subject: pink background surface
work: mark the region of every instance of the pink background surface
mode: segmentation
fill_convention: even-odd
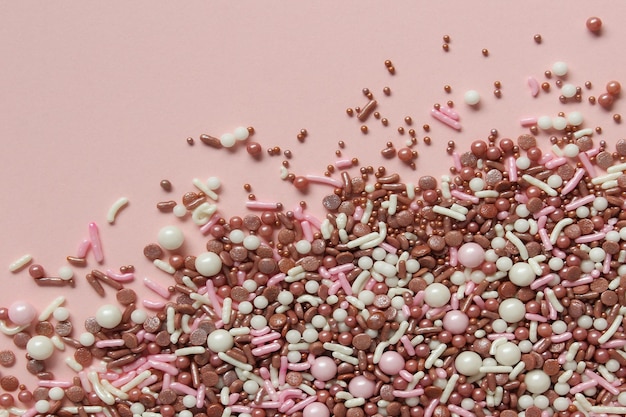
[[[396,133],[405,116],[411,116],[420,139],[416,173],[396,160],[384,164],[410,182],[425,174],[444,174],[452,162],[445,153],[446,142],[453,139],[463,151],[473,139],[486,138],[491,128],[497,128],[502,137],[515,137],[526,131],[519,126],[519,118],[579,110],[586,116],[586,127],[603,126],[602,138],[612,143],[623,136],[623,125],[615,124],[610,117],[626,108],[622,97],[610,113],[586,102],[560,105],[553,78],[551,92],[532,99],[526,81],[530,75],[544,82],[543,72],[560,59],[571,66],[567,81],[579,85],[591,80],[593,89],[583,89],[584,96],[602,94],[606,82],[614,78],[626,84],[626,59],[622,53],[626,34],[624,2],[458,2],[394,2],[393,8],[381,2],[276,2],[270,7],[260,2],[189,2],[164,4],[144,1],[110,3],[73,1],[60,3],[4,2],[0,5],[0,136],[3,145],[0,160],[3,194],[0,204],[0,265],[6,265],[27,252],[53,276],[86,236],[89,221],[99,223],[107,263],[99,267],[90,256],[88,269],[76,269],[76,289],[38,288],[25,271],[15,274],[5,272],[1,279],[0,305],[8,305],[15,299],[29,299],[41,307],[63,292],[77,329],[82,328],[82,318],[93,313],[101,301],[83,279],[89,268],[135,264],[139,280],[146,275],[164,284],[170,279],[142,257],[143,245],[156,240],[156,232],[166,224],[178,224],[187,232],[189,253],[202,251],[203,238],[189,220],[183,223],[154,209],[157,201],[180,198],[186,191],[193,191],[192,178],[221,177],[220,210],[224,217],[241,213],[248,194],[241,185],[250,182],[259,201],[282,201],[288,209],[305,198],[312,213],[321,213],[320,197],[333,190],[316,185],[306,197],[278,177],[283,156],[252,160],[241,146],[234,151],[208,149],[197,138],[202,132],[218,136],[241,125],[256,127],[254,139],[264,146],[292,150],[291,172],[321,174],[334,159],[338,140],[346,141],[345,157],[358,157],[364,165],[381,165],[380,152],[388,140],[400,149],[408,136]],[[346,107],[363,106],[367,101],[360,90],[367,86],[379,101],[379,112],[391,122],[386,128],[372,118],[368,135],[360,134],[358,120],[345,116]],[[464,128],[460,134],[430,118],[432,104],[454,100]],[[113,227],[106,223],[106,211],[121,195],[131,199]],[[483,97],[479,110],[463,105],[463,93],[470,88],[479,91]],[[605,22],[601,37],[586,31],[585,20],[595,14]],[[432,147],[422,143],[424,122],[431,125]],[[167,177],[175,187],[170,195],[161,190],[158,182]],[[494,80],[502,83],[502,99],[496,99],[492,93]],[[392,59],[398,73],[389,76],[383,62]],[[303,145],[295,135],[304,127],[310,133]],[[452,37],[448,54],[442,48],[444,33]],[[13,347],[9,339],[0,337],[0,347]],[[537,32],[544,38],[540,46],[532,40]],[[197,139],[195,146],[186,145],[188,135]],[[393,91],[389,98],[381,93],[386,85]],[[547,144],[549,134],[541,133],[539,140]],[[444,84],[453,86],[450,95],[443,91]],[[19,376],[27,373],[19,368],[14,371]],[[138,281],[133,288],[144,291]]]

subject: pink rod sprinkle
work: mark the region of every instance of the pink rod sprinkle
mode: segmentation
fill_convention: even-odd
[[[286,413],[288,415],[292,414],[298,411],[303,409],[308,405],[316,401],[317,401],[317,395],[313,395],[301,401],[289,409]]]
[[[584,371],[586,376],[587,375],[590,379],[595,380],[599,383],[598,384],[614,395],[619,395],[620,391],[614,386],[601,376],[595,373],[588,369]]]
[[[595,177],[596,173],[595,169],[591,163],[589,157],[586,153],[582,152],[578,154],[578,157],[583,166],[588,173],[591,177]]]
[[[555,275],[551,273],[537,279],[530,284],[530,288],[534,290],[535,290],[547,284],[554,279]]]
[[[338,188],[343,188],[343,182],[329,177],[322,176],[316,175],[308,174],[304,176],[309,182],[328,185]]]
[[[278,208],[282,206],[278,203],[272,202],[249,201],[246,202],[246,208],[250,209],[251,210],[278,210],[280,209]]]
[[[20,416],[25,417],[33,417],[37,415],[38,413],[38,411],[34,408],[36,407],[32,407]]]
[[[393,390],[392,393],[395,397],[401,398],[405,398],[418,397],[424,394],[424,390],[421,388],[415,388],[417,389],[409,390],[410,391]]]
[[[188,386],[178,382],[171,382],[170,386],[170,390],[171,389],[178,392],[182,394],[196,396],[196,390]]]
[[[450,300],[450,306],[452,310],[458,310],[459,308],[459,299],[457,298],[457,294],[453,294]]]
[[[148,299],[144,299],[143,298],[142,303],[146,308],[153,310],[160,310],[164,308],[166,304],[165,303],[165,302],[149,300]]]
[[[557,248],[553,248],[552,250],[553,256],[555,256],[562,259],[565,259],[567,255],[566,254],[566,253]]]
[[[475,304],[479,306],[482,309],[484,309],[485,305],[484,300],[479,296],[477,295],[472,298]]]
[[[321,226],[321,221],[314,216],[310,214],[305,214],[304,217],[304,219],[310,223],[311,223],[312,226],[319,230],[320,230]]]
[[[547,250],[552,250],[553,248],[552,244],[549,237],[546,229],[542,228],[539,230],[539,234],[542,241]]]
[[[456,169],[459,171],[462,169],[462,166],[459,154],[456,151],[452,153],[453,162]]]
[[[384,242],[379,245],[379,246],[389,253],[396,254],[397,252],[397,248],[386,242]]]
[[[597,381],[593,379],[590,379],[590,380],[580,383],[571,388],[570,391],[571,394],[575,394],[583,391],[587,389],[592,388],[598,385]]]
[[[456,121],[460,120],[460,117],[458,113],[452,108],[448,106],[440,106],[440,107],[439,111],[445,115]]]
[[[585,153],[588,157],[592,157],[597,155],[600,151],[600,149],[598,148],[593,148],[591,149],[585,152]]]
[[[403,313],[407,318],[411,316],[410,310],[409,306],[405,304],[405,305],[402,306],[402,311]]]
[[[528,85],[530,89],[532,97],[536,97],[539,93],[540,89],[540,86],[538,82],[535,78],[531,76],[532,77],[528,77]]]
[[[85,371],[80,371],[78,374],[81,384],[82,388],[87,392],[91,392],[92,391],[92,387],[90,382]]]
[[[102,248],[102,244],[99,233],[99,230],[95,222],[91,222],[89,225],[89,233],[91,244],[95,258],[98,263],[102,263],[104,261],[104,257]]]
[[[599,240],[605,237],[606,233],[602,232],[598,232],[593,234],[585,235],[575,239],[575,243],[587,243]]]
[[[107,340],[98,340],[95,344],[97,348],[103,348],[116,347],[123,346],[125,343],[123,339],[109,339]]]
[[[523,127],[530,127],[536,125],[537,121],[537,118],[533,117],[528,117],[520,119],[520,125]]]
[[[477,416],[473,413],[458,406],[452,404],[448,404],[448,409],[452,412],[457,414],[462,417],[475,417]]]
[[[303,362],[299,363],[290,363],[287,365],[287,369],[295,371],[304,371],[310,369],[311,365],[310,363],[306,362]]]
[[[129,372],[133,371],[137,369],[147,362],[147,358],[143,357],[140,357],[135,361],[129,364],[122,367],[123,372]]]
[[[281,356],[280,358],[279,379],[279,386],[285,385],[287,369],[288,364],[288,360],[286,356]]]
[[[285,279],[286,275],[287,274],[281,273],[275,275],[268,280],[268,287],[274,286],[281,282]]]
[[[411,382],[413,378],[413,374],[404,369],[403,369],[399,371],[399,376],[408,382]]]
[[[573,177],[569,180],[563,188],[561,194],[563,196],[567,195],[575,189],[583,177],[585,173],[585,170],[581,168],[578,168],[575,173]]]
[[[229,399],[228,404],[231,405],[235,404],[237,402],[241,395],[238,393],[233,393],[229,395]]]
[[[346,295],[350,296],[353,294],[351,286],[346,277],[345,273],[341,272],[338,274],[339,282],[344,291]]]
[[[73,383],[69,381],[53,380],[39,380],[37,384],[41,387],[51,388],[56,387],[67,388],[72,387]]]
[[[438,405],[439,403],[439,399],[436,399],[436,398],[432,400],[424,411],[424,417],[432,417],[433,414],[435,409]]]
[[[478,197],[462,192],[458,190],[455,189],[450,192],[452,196],[460,200],[466,201],[470,201],[475,204],[478,204],[479,202],[480,201]]]
[[[473,281],[468,281],[466,284],[465,290],[465,294],[468,295],[472,293],[476,287],[476,283]]]
[[[603,268],[602,272],[607,275],[610,271],[610,264],[612,259],[612,255],[610,254],[606,254],[606,257],[603,264]]]
[[[516,201],[520,203],[525,204],[527,203],[529,199],[527,195],[526,194],[518,193],[514,196],[514,197]]]
[[[446,115],[444,113],[433,108],[431,111],[431,116],[437,120],[454,129],[460,131],[461,129],[461,124],[457,121]]]
[[[143,282],[146,287],[162,297],[166,300],[170,298],[171,294],[168,290],[168,289],[162,286],[154,281],[150,280],[148,277],[144,277]]]
[[[596,199],[596,195],[592,194],[587,195],[587,196],[576,199],[570,203],[565,206],[565,210],[569,211],[574,210],[579,207],[592,202]]]
[[[494,333],[487,335],[487,336],[489,340],[495,340],[501,338],[505,338],[508,340],[513,340],[515,339],[515,335],[511,333]]]
[[[162,385],[162,390],[169,389],[170,389],[171,383],[171,375],[165,373],[163,374]]]
[[[547,206],[542,209],[539,212],[535,213],[535,218],[538,218],[545,217],[550,214],[556,210],[556,207],[552,206]],[[540,227],[544,227],[547,220],[547,217],[544,221],[543,225],[538,226]]]
[[[170,374],[174,376],[178,375],[179,371],[175,366],[162,362],[148,359],[148,363],[150,367]]]
[[[114,387],[119,388],[132,380],[137,374],[137,373],[133,371],[125,374],[114,381],[113,380],[112,384]]]
[[[403,335],[400,339],[407,352],[410,356],[414,356],[415,354],[415,350],[413,345],[412,345],[410,340],[407,335]],[[406,305],[402,307],[407,307],[408,310],[408,307]]]
[[[106,270],[106,275],[110,278],[116,281],[121,282],[129,282],[133,280],[134,280],[134,274],[132,273],[128,273],[120,274],[122,273],[117,273],[109,269]]]
[[[263,384],[266,391],[270,398],[274,401],[278,401],[278,395],[271,382],[269,379],[265,379]]]
[[[322,278],[326,279],[330,279],[332,276],[328,270],[325,267],[321,266],[318,268],[318,272]]]
[[[251,329],[250,334],[254,337],[259,337],[267,334],[271,331],[269,327],[267,326],[264,327],[260,329]]]
[[[277,401],[265,401],[257,405],[255,403],[255,407],[262,408],[275,409],[279,409],[277,408],[281,407],[281,402]]]
[[[619,348],[626,346],[626,339],[615,339],[617,340],[612,340],[605,343],[600,346],[600,347],[604,349]]]
[[[551,336],[551,339],[552,343],[559,343],[564,342],[571,339],[572,337],[572,333],[570,332],[565,332],[559,335],[555,335]]]
[[[301,397],[303,393],[300,389],[292,388],[282,389],[279,395],[279,401],[283,402],[284,401],[289,398],[299,398]]]
[[[335,282],[329,289],[329,295],[333,295],[337,294],[337,293],[341,287],[342,287],[341,282]]]
[[[360,221],[364,212],[364,210],[360,205],[355,208],[355,213],[354,211],[353,217],[356,222]]]
[[[558,316],[558,314],[552,303],[548,302],[547,304],[549,312],[549,318],[552,320],[556,320]]]
[[[336,275],[336,274],[349,272],[355,268],[355,265],[351,263],[347,263],[342,265],[330,268],[328,271],[331,275]]]
[[[547,222],[547,216],[543,215],[545,216],[540,216],[537,222],[538,228],[545,228],[545,226]]]
[[[538,162],[539,165],[544,165],[544,167],[546,163],[554,158],[554,155],[550,154],[551,153],[545,153]]]
[[[207,292],[208,296],[212,303],[212,306],[217,315],[221,318],[222,316],[222,310],[217,294],[216,294],[213,282],[209,279],[206,284]]]
[[[341,160],[336,160],[334,164],[336,168],[340,169],[349,168],[352,166],[352,160],[350,159],[339,159]]]
[[[89,239],[85,239],[81,241],[77,250],[76,257],[79,258],[85,258],[88,252],[91,247],[91,242]]]
[[[255,345],[258,345],[266,343],[279,339],[281,336],[281,334],[276,332],[271,332],[263,336],[255,337],[251,338],[251,343]]]
[[[284,413],[294,405],[296,403],[291,399],[287,399],[282,405],[279,409],[279,412]]]
[[[249,414],[253,411],[252,410],[251,408],[247,406],[235,405],[231,405],[230,407],[233,412],[238,413],[245,413]]]
[[[305,239],[310,242],[314,241],[314,236],[310,221],[304,220],[300,222],[302,230]]]
[[[174,362],[177,358],[178,357],[174,354],[170,354],[167,353],[163,354],[157,354],[149,355],[148,358],[156,361],[163,362]]]
[[[509,215],[510,214],[506,211],[502,211],[497,214],[497,218],[500,220],[502,220],[506,219]]]
[[[547,318],[541,315],[532,313],[526,313],[525,316],[526,319],[532,321],[543,322],[547,322],[548,320]]]
[[[204,405],[206,389],[206,387],[204,384],[200,384],[197,389],[196,406],[198,408],[202,408]]]
[[[458,249],[455,247],[450,247],[449,249],[450,261],[449,261],[451,266],[456,267],[458,264]]]
[[[514,181],[514,182],[518,180],[518,175],[516,163],[515,159],[512,155],[507,158],[507,166],[509,174],[509,177],[510,181]]]
[[[558,167],[567,163],[567,158],[563,157],[558,157],[552,159],[548,161],[544,164],[547,169],[554,169]]]

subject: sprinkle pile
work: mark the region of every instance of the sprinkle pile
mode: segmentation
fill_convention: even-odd
[[[18,415],[188,417],[250,416],[337,417],[391,416],[414,417],[499,417],[604,416],[626,415],[626,213],[626,139],[611,148],[603,141],[596,143],[580,112],[521,120],[530,131],[512,140],[495,131],[462,150],[450,141],[450,175],[403,178],[390,167],[361,167],[357,174],[349,172],[359,161],[341,158],[327,175],[294,175],[284,163],[280,177],[301,190],[321,182],[332,189],[321,202],[327,216],[317,219],[303,204],[290,210],[277,203],[247,202],[248,214],[223,217],[217,207],[220,179],[192,180],[196,190],[185,193],[179,201],[160,201],[156,208],[179,217],[190,217],[206,237],[206,246],[194,253],[182,253],[185,234],[175,225],[160,229],[156,243],[147,244],[142,253],[172,279],[168,288],[146,278],[142,281],[160,300],[141,299],[132,287],[134,267],[125,265],[118,271],[93,269],[84,277],[98,295],[114,290],[119,305],[103,304],[77,331],[61,296],[41,311],[22,300],[0,310],[0,329],[28,354],[28,371],[39,378],[38,386],[31,391],[10,374],[0,377],[0,416]],[[199,140],[212,148],[232,147],[243,141],[250,156],[258,155],[263,147],[250,139],[255,129],[242,127],[219,138],[203,134]],[[14,272],[26,267],[38,285],[73,285],[77,278],[69,267],[52,278],[26,255],[9,267]],[[100,263],[103,254],[97,225],[91,223],[88,238],[68,263],[84,268],[89,250]],[[415,131],[405,147],[397,151],[389,144],[381,153],[416,168]],[[46,360],[60,354],[77,375],[71,380],[58,379],[46,369]],[[462,129],[452,103],[434,106],[430,115],[455,130]],[[368,102],[363,108],[347,111],[361,123],[377,115],[377,101],[364,89]],[[607,110],[620,93],[620,84],[613,80],[598,101]],[[561,101],[582,99],[581,87],[560,83]],[[121,198],[112,206],[107,219],[111,224],[129,200]],[[0,351],[0,364],[9,368],[16,360],[14,351]],[[480,103],[480,93],[470,90],[463,96],[470,107]],[[538,136],[555,133],[548,150],[538,144]],[[567,65],[559,61],[552,70],[557,77],[567,74]],[[531,95],[547,88],[530,78]],[[601,21],[589,20],[589,30],[599,32]],[[392,61],[384,62],[390,74],[396,73]],[[170,192],[172,183],[163,179],[161,187]],[[303,142],[308,132],[302,129],[297,138]]]

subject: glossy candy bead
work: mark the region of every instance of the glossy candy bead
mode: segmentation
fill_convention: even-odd
[[[450,290],[444,284],[438,283],[432,283],[426,287],[424,299],[426,303],[430,306],[434,308],[441,307],[447,304],[451,297]]]
[[[400,370],[404,369],[405,364],[405,360],[398,352],[394,351],[388,351],[383,353],[378,364],[380,370],[389,375],[396,375]]]
[[[469,324],[469,318],[466,314],[461,311],[457,310],[454,310],[447,312],[443,319],[443,324],[444,328],[453,334],[464,334]]]
[[[514,298],[510,298],[502,301],[498,308],[498,313],[502,319],[509,323],[516,323],[523,319],[526,312],[524,303],[518,299]]]
[[[332,358],[326,356],[322,356],[315,359],[310,369],[311,374],[317,379],[321,381],[328,381],[336,377],[337,373],[337,366],[335,362]]]
[[[550,388],[551,384],[551,379],[544,371],[540,370],[532,370],[525,375],[524,381],[527,386],[527,391],[533,394],[541,394],[545,392]]]
[[[168,250],[174,250],[179,249],[183,245],[184,241],[184,235],[181,229],[175,226],[165,226],[159,231],[157,239],[160,246]]]
[[[521,352],[519,348],[516,344],[509,342],[505,342],[496,348],[495,358],[501,365],[514,366],[518,364],[521,358]]]
[[[36,318],[37,312],[35,308],[29,303],[25,301],[16,301],[12,303],[8,310],[8,316],[11,321],[15,324],[19,326],[26,325],[30,323]]]
[[[330,417],[330,412],[327,406],[320,402],[314,402],[307,405],[304,409],[302,413],[303,417]]]
[[[477,91],[473,90],[468,90],[464,95],[464,100],[466,104],[472,106],[477,105],[480,101],[480,95]]]
[[[374,395],[376,386],[375,382],[369,379],[362,375],[360,375],[351,379],[348,385],[348,389],[351,395],[355,397],[369,398]]]
[[[461,264],[467,267],[472,268],[478,267],[485,259],[485,251],[481,246],[473,242],[469,242],[462,245],[458,250],[458,259]]]
[[[98,324],[102,327],[108,329],[114,328],[120,324],[122,320],[122,312],[116,305],[107,304],[100,307],[97,311],[95,316]]]
[[[455,360],[455,367],[457,371],[463,375],[469,376],[473,376],[478,374],[481,366],[482,366],[482,359],[478,353],[471,351],[465,351],[458,354]]]
[[[552,73],[557,76],[561,77],[566,75],[568,72],[568,65],[564,62],[560,61],[553,63],[552,69]]]
[[[204,252],[196,257],[195,263],[195,267],[198,272],[203,275],[208,277],[213,276],[217,274],[221,271],[222,267],[222,262],[220,258],[216,253],[212,252]]]
[[[234,346],[234,338],[227,330],[221,329],[216,329],[209,334],[207,338],[207,345],[210,350],[216,353],[221,352],[225,352],[230,349]]]
[[[509,276],[509,280],[518,286],[528,286],[535,280],[536,276],[532,268],[528,263],[523,262],[519,262],[514,264],[508,272]]]
[[[249,136],[249,132],[247,128],[245,127],[240,126],[240,127],[235,128],[233,134],[236,140],[241,141],[242,141],[246,140]]]
[[[27,353],[29,354],[32,359],[39,360],[44,360],[49,358],[53,353],[55,348],[52,342],[48,337],[41,335],[37,335],[30,338],[26,346]]]

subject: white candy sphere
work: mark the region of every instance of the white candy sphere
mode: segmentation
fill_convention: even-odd
[[[233,133],[233,134],[236,140],[242,141],[247,139],[249,136],[249,132],[247,128],[241,126],[236,128],[235,129]]]
[[[558,116],[552,119],[552,127],[555,129],[560,131],[565,129],[567,125],[567,119],[564,117]]]
[[[134,323],[139,324],[143,324],[146,320],[148,316],[147,312],[145,310],[141,309],[135,309],[131,314],[131,319]]]
[[[227,330],[221,329],[217,329],[208,334],[207,340],[207,345],[210,350],[216,353],[220,352],[224,352],[230,349],[234,346],[234,338]]]
[[[95,337],[92,333],[86,332],[84,332],[79,335],[78,341],[84,346],[87,347],[92,346],[95,342]]]
[[[41,335],[36,335],[31,338],[27,343],[26,348],[27,352],[31,357],[32,359],[39,360],[44,360],[49,358],[53,354],[54,350],[54,346],[52,342],[48,337]]]
[[[513,366],[517,365],[520,361],[521,357],[521,352],[518,346],[511,342],[505,342],[499,346],[496,350],[495,359],[502,365],[509,366]]]
[[[470,351],[465,351],[458,354],[455,360],[455,367],[458,372],[466,376],[473,376],[478,374],[481,366],[482,366],[482,359],[478,353]]]
[[[66,321],[69,317],[70,313],[68,309],[64,307],[57,307],[53,313],[53,315],[54,319],[58,321]]]
[[[48,392],[48,396],[51,400],[56,401],[58,401],[64,398],[65,394],[63,388],[59,387],[52,387]]]
[[[236,142],[236,138],[234,134],[230,133],[224,133],[220,138],[220,142],[222,146],[226,148],[230,148],[234,146]]]
[[[571,112],[567,115],[568,123],[573,126],[577,126],[581,125],[584,119],[581,112],[576,111],[572,112]]]
[[[480,97],[479,93],[475,90],[468,90],[464,95],[464,99],[465,103],[471,106],[478,104],[480,101]]]
[[[561,89],[561,93],[563,96],[567,98],[571,98],[575,96],[577,91],[576,92],[576,88],[575,84],[567,83],[562,85]]]
[[[212,252],[204,252],[196,257],[195,263],[195,267],[198,272],[203,275],[208,277],[216,275],[221,272],[222,266],[222,262],[220,258],[216,253]]]
[[[450,290],[444,284],[438,283],[432,283],[426,287],[425,292],[424,301],[430,306],[434,308],[441,307],[447,304],[451,297]]]
[[[500,317],[509,323],[516,323],[523,319],[526,313],[525,306],[523,302],[516,298],[511,298],[502,301],[499,306],[498,311]]]
[[[181,247],[184,242],[184,235],[181,229],[176,226],[164,226],[158,233],[157,240],[160,246],[168,250],[175,250]]]
[[[102,327],[108,329],[114,328],[120,324],[122,320],[122,312],[117,306],[110,304],[105,304],[98,309],[95,316],[97,323]]]
[[[559,61],[558,61],[553,64],[552,69],[552,73],[557,76],[561,76],[559,77],[565,76],[568,72],[568,66],[565,62]]]
[[[35,404],[35,409],[38,413],[43,414],[47,414],[50,409],[50,402],[47,400],[38,400]]]
[[[511,268],[508,272],[509,280],[518,286],[528,286],[534,281],[536,276],[532,268],[528,263],[522,262],[514,263]]]
[[[552,118],[549,116],[542,116],[537,119],[537,125],[540,129],[544,130],[548,130],[552,128]]]
[[[526,373],[524,381],[526,383],[527,389],[530,393],[535,394],[541,394],[545,392],[550,388],[551,384],[551,379],[544,371],[540,370],[533,370],[527,373]]]

